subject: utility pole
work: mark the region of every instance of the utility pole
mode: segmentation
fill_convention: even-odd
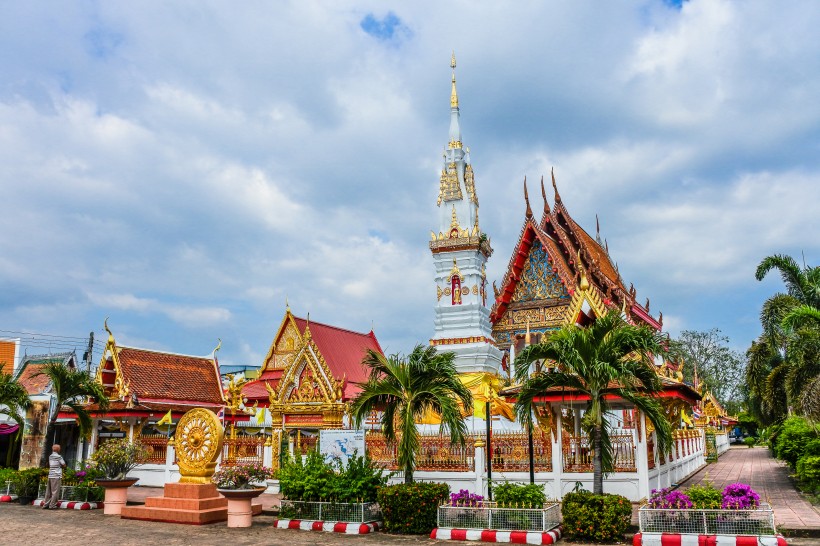
[[[92,357],[94,337],[94,333],[92,330],[89,335],[89,340],[87,349],[84,355],[84,358],[86,362],[86,368],[88,373],[90,374],[91,368]]]

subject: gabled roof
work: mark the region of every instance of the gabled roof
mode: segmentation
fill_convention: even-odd
[[[17,381],[25,388],[29,395],[37,395],[45,392],[50,383],[50,379],[46,376],[40,374],[45,366],[49,364],[58,363],[71,367],[76,367],[76,355],[72,352],[66,352],[47,355],[40,355],[24,356],[20,364],[17,374]]]
[[[647,308],[636,303],[634,288],[627,290],[608,252],[599,241],[588,234],[570,215],[562,201],[553,175],[552,181],[555,194],[554,206],[550,209],[542,178],[541,187],[545,210],[539,223],[533,216],[525,184],[526,213],[520,236],[499,289],[496,289],[496,299],[490,314],[491,321],[495,324],[503,317],[507,310],[534,242],[539,241],[548,254],[554,272],[571,294],[576,290],[582,276],[586,276],[597,301],[610,308],[626,308],[630,320],[647,324],[659,330],[662,322],[651,316]]]
[[[282,367],[276,361],[276,349],[281,339],[292,326],[298,332],[299,342],[293,347],[294,355],[301,344],[307,340],[306,331],[310,332],[310,341],[315,347],[333,378],[338,381],[345,380],[343,385],[344,399],[349,399],[360,390],[357,384],[367,380],[368,371],[361,363],[368,349],[383,354],[382,350],[373,331],[362,333],[349,330],[295,316],[288,309],[263,363],[263,371],[258,380],[248,382],[243,388],[243,393],[250,399],[266,399],[268,395],[265,383],[276,389],[291,362]]]
[[[109,329],[109,338],[97,372],[97,379],[105,388],[110,398],[137,404],[143,402],[184,403],[200,403],[204,405],[222,405],[224,401],[221,381],[215,352],[210,356],[204,357],[185,355],[117,345]]]

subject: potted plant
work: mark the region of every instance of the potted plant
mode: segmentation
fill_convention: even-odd
[[[18,497],[18,502],[23,505],[32,503],[38,495],[39,486],[43,478],[48,473],[48,469],[31,468],[30,469],[22,470],[17,473],[10,479]]]
[[[133,444],[124,438],[106,442],[95,451],[91,457],[93,466],[100,477],[95,480],[97,484],[105,489],[104,508],[104,515],[119,515],[127,499],[127,488],[137,482],[139,478],[128,478],[127,474],[139,464],[139,460],[148,456],[148,450],[140,444]]]
[[[220,494],[228,499],[228,527],[250,527],[252,523],[252,517],[251,500],[263,493],[266,489],[265,481],[273,477],[273,470],[260,464],[239,464],[235,466],[222,467],[212,478]]]

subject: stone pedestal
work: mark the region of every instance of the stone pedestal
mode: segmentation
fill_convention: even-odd
[[[215,485],[210,484],[167,483],[164,487],[164,494],[160,497],[148,497],[144,506],[127,506],[122,509],[121,516],[125,519],[135,519],[139,520],[198,525],[226,521],[228,517],[228,500],[219,494]],[[261,503],[250,507],[253,514],[261,513]]]
[[[227,490],[219,489],[219,493],[226,497],[228,502],[227,511],[227,527],[248,527],[252,526],[252,518],[253,514],[252,499],[257,497],[265,491],[265,488],[255,488],[257,489],[235,490]]]

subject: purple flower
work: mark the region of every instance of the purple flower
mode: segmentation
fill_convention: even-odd
[[[748,484],[734,483],[726,486],[722,493],[723,498],[722,509],[754,509],[759,506],[760,498],[758,494]]]
[[[687,495],[679,491],[673,491],[668,488],[664,488],[659,490],[652,490],[648,505],[650,508],[663,509],[691,509],[693,504]]]
[[[484,499],[482,495],[471,493],[466,489],[462,489],[457,493],[451,493],[451,506],[479,506]]]

